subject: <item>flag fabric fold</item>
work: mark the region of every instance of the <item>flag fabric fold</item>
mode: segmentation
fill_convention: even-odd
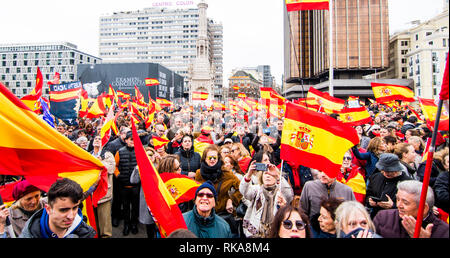
[[[167,188],[178,205],[179,204],[195,199],[195,193],[200,184],[187,176],[181,174],[171,173],[161,173],[160,176],[164,182]]]
[[[288,102],[286,105],[286,112],[281,143],[281,160],[292,161],[297,164],[316,169],[325,172],[330,178],[335,178],[340,170],[345,152],[360,142],[355,129],[329,116],[305,109],[293,103]]]
[[[338,112],[339,115],[342,122],[348,125],[353,126],[368,124],[374,123],[373,122],[372,118],[365,107],[360,107],[358,108],[345,108]]]
[[[429,128],[434,128],[438,108],[434,100],[430,99],[418,98],[423,113],[426,121]],[[441,116],[439,121],[438,130],[444,131],[448,131],[449,129],[449,115],[446,109],[442,107],[442,111]]]
[[[405,86],[381,83],[376,83],[372,82],[371,84],[373,92],[377,102],[380,103],[388,103],[393,101],[400,100],[409,102],[413,102],[415,101],[414,96],[414,91],[409,88]]]
[[[345,104],[345,100],[334,97],[325,92],[322,92],[312,87],[310,87],[308,93],[307,92],[307,97],[308,107],[311,103],[312,106],[319,106],[319,111],[323,111],[329,114],[333,113],[338,112],[344,108]],[[314,99],[315,103],[309,101],[313,99]]]
[[[187,229],[183,216],[176,202],[167,188],[165,183],[161,178],[153,164],[148,158],[138,134],[134,123],[132,123],[132,129],[135,152],[141,180],[141,184],[144,194],[146,202],[159,227],[162,237],[165,237],[175,230],[180,228]]]
[[[23,176],[32,184],[44,191],[47,191],[57,178],[66,177],[78,182],[85,192],[95,183],[100,175],[100,180],[96,189],[93,194],[93,202],[96,206],[99,199],[105,195],[107,190],[107,170],[101,162],[86,151],[77,146],[66,137],[58,132],[35,114],[24,104],[11,93],[4,85],[0,83],[0,122],[0,174]]]

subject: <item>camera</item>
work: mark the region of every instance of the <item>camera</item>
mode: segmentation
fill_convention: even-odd
[[[267,164],[261,163],[255,163],[256,167],[256,170],[259,171],[267,171]]]

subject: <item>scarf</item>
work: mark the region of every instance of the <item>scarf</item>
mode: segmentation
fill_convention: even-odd
[[[222,176],[223,172],[221,169],[222,165],[222,161],[218,161],[214,166],[210,166],[204,162],[201,163],[200,173],[204,180],[205,179],[207,181],[209,180],[214,183]]]
[[[265,201],[263,208],[261,219],[261,228],[260,232],[261,232],[263,236],[268,234],[269,232],[271,222],[272,223],[274,215],[273,214],[273,209],[274,205],[276,205],[275,197],[278,189],[278,185],[276,184],[272,186],[266,186],[268,187],[262,186],[262,191]]]

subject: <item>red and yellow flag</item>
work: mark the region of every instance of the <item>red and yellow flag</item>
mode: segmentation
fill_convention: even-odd
[[[39,99],[42,95],[43,85],[43,76],[39,68],[40,67],[37,67],[37,71],[35,83],[35,87],[31,93],[21,98],[21,101],[29,108],[34,112],[39,112],[40,108],[40,103]]]
[[[113,107],[110,107],[105,121],[103,127],[102,125],[100,134],[101,138],[101,143],[104,147],[109,140],[111,136],[111,133],[114,123],[115,125],[114,109]]]
[[[388,84],[382,83],[376,83],[372,82],[371,84],[373,92],[377,102],[380,103],[386,103],[394,101],[399,100],[410,102],[414,102],[415,101],[414,96],[414,91],[409,88],[405,86]]]
[[[105,99],[107,98],[109,99],[106,94],[107,93],[102,93],[101,95],[97,97],[92,106],[90,107],[86,117],[89,118],[97,118],[102,116],[106,114],[107,110],[106,104],[105,103]]]
[[[338,181],[348,186],[352,189],[354,194],[357,201],[363,204],[365,204],[366,189],[366,183],[364,178],[358,171],[358,169],[354,168],[353,168],[346,180],[342,173],[338,173],[337,180]]]
[[[171,173],[161,173],[160,176],[164,182],[167,188],[178,205],[179,204],[188,201],[195,199],[195,193],[200,184],[187,176],[181,174]]]
[[[23,176],[33,185],[44,191],[48,191],[51,185],[55,182],[57,178],[66,177],[72,179],[80,184],[84,191],[87,191],[96,181],[101,173],[101,179],[93,195],[93,202],[95,207],[100,198],[104,196],[107,190],[107,171],[101,161],[94,157],[89,153],[76,145],[63,135],[59,133],[33,112],[9,91],[4,85],[0,83],[0,128],[0,174],[9,175]]]
[[[146,78],[145,81],[146,86],[155,86],[160,84],[158,80],[154,78]]]
[[[160,229],[161,236],[164,238],[175,230],[180,228],[187,229],[183,216],[176,202],[172,196],[163,180],[161,178],[153,164],[149,159],[140,140],[134,123],[132,123],[132,129],[135,152],[141,180],[141,184],[144,194],[146,202]]]
[[[331,178],[335,178],[340,170],[345,152],[355,145],[359,143],[359,139],[355,129],[327,115],[305,109],[295,104],[288,102],[286,105],[286,112],[281,143],[281,159],[311,168],[317,169],[324,172]]]
[[[293,11],[310,10],[328,10],[329,8],[329,0],[285,0],[286,5],[288,13],[289,12]]]
[[[283,118],[285,114],[286,108],[286,99],[283,97],[274,92],[270,92],[270,97],[271,97],[269,109],[269,113],[271,117],[275,117],[279,119]]]
[[[168,107],[172,106],[173,104],[172,102],[166,99],[160,98],[157,97],[156,102],[157,103],[159,104],[161,108]]]
[[[166,138],[163,138],[155,136],[152,137],[154,148],[155,150],[159,149],[165,146],[165,145],[171,141]]]
[[[194,101],[203,101],[208,99],[209,93],[207,92],[193,92],[192,99]]]
[[[429,128],[433,128],[436,120],[437,108],[437,106],[433,99],[430,99],[418,98],[422,111],[427,122],[427,124]],[[438,130],[444,131],[448,131],[449,129],[449,115],[445,108],[443,106],[441,116],[439,122]]]
[[[233,90],[238,91],[239,90],[239,86],[238,85],[234,85],[232,88]]]
[[[338,112],[339,111],[343,109],[345,105],[345,100],[344,100],[330,96],[327,92],[322,92],[310,86],[307,96],[308,107],[311,103],[312,106],[318,105],[321,109],[319,109],[320,112],[323,107],[323,111],[329,114]],[[309,101],[313,98],[316,102],[316,103]]]
[[[338,112],[339,115],[342,122],[348,125],[353,126],[368,124],[370,124],[373,122],[372,118],[365,107],[361,107],[357,108],[345,108]]]

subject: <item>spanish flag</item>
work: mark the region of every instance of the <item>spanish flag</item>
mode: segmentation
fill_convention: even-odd
[[[89,118],[97,118],[102,116],[106,114],[107,106],[106,108],[105,99],[108,98],[105,93],[104,93],[97,97],[97,98],[91,107],[90,107],[86,117]]]
[[[192,99],[194,101],[203,101],[208,99],[209,93],[205,92],[193,92]]]
[[[226,106],[221,103],[217,101],[213,100],[213,109],[219,111],[225,111],[227,109]]]
[[[160,176],[164,182],[167,188],[178,205],[179,204],[195,199],[195,193],[200,184],[194,180],[184,175],[173,173],[161,173]]]
[[[51,185],[55,182],[57,178],[66,177],[72,179],[80,184],[84,191],[87,191],[96,181],[101,174],[101,179],[93,195],[93,203],[95,207],[99,199],[103,197],[107,190],[107,171],[103,164],[97,159],[87,152],[76,145],[63,135],[59,133],[33,112],[9,91],[4,85],[0,83],[0,128],[0,174],[23,176],[32,184],[44,191],[48,191]]]
[[[163,138],[155,136],[152,137],[154,148],[155,150],[159,149],[163,147],[171,141],[166,138]]]
[[[237,94],[239,95],[237,97],[241,99],[243,99],[247,98],[246,94],[241,92]]]
[[[345,105],[345,100],[344,100],[330,96],[327,92],[322,92],[312,87],[310,87],[307,95],[307,99],[308,105],[310,104],[315,105],[319,105],[319,107],[323,108],[324,111],[329,114],[337,112],[343,109]],[[315,99],[316,103],[310,102],[311,99]]]
[[[105,146],[106,144],[109,140],[111,136],[111,131],[114,124],[115,124],[114,109],[113,107],[110,107],[105,121],[103,126],[101,127],[101,131],[100,133],[102,146]]]
[[[286,6],[288,12],[294,11],[309,10],[328,10],[329,8],[329,0],[285,0]]]
[[[40,108],[40,104],[39,99],[42,95],[43,85],[43,76],[39,68],[40,67],[37,67],[37,71],[35,83],[35,87],[31,93],[21,98],[21,101],[30,109],[34,112],[39,113]]]
[[[238,103],[237,101],[237,107],[241,110],[246,112],[250,112],[251,111],[251,107],[242,99],[240,99]]]
[[[159,81],[157,79],[151,78],[146,78],[145,81],[145,85],[148,86],[154,86],[159,85]]]
[[[368,124],[370,124],[373,122],[372,118],[365,107],[361,107],[357,108],[345,108],[338,112],[339,115],[342,122],[348,125],[353,126]]]
[[[281,143],[281,159],[288,161],[294,161],[304,166],[325,172],[330,178],[335,178],[339,172],[343,161],[344,154],[353,146],[359,143],[359,139],[355,129],[327,115],[308,110],[292,103],[288,102],[286,105],[286,112]]]
[[[270,116],[275,117],[279,119],[283,118],[285,114],[286,108],[286,99],[283,97],[274,92],[270,92],[270,96],[271,98],[270,102],[269,111]]]
[[[239,86],[238,85],[234,85],[232,88],[233,90],[238,91],[239,90]]]
[[[88,112],[88,106],[89,102],[88,93],[84,89],[82,86],[81,90],[80,99],[80,109],[78,113],[80,117],[84,117],[87,116]]]
[[[409,102],[415,102],[413,90],[405,86],[388,84],[382,83],[376,83],[372,82],[371,84],[373,92],[377,102],[380,103],[385,103],[398,100],[401,100]]]
[[[165,237],[175,230],[180,228],[187,229],[183,216],[176,202],[172,196],[163,180],[161,178],[153,164],[149,159],[140,140],[134,123],[132,123],[132,129],[135,152],[141,180],[141,184],[144,194],[146,202],[160,229],[161,236]]]
[[[162,98],[158,98],[157,96],[156,103],[158,103],[159,104],[161,108],[168,107],[172,106],[174,104],[170,101]]]
[[[427,124],[429,128],[433,128],[435,123],[437,111],[437,106],[433,99],[430,99],[418,98],[422,111],[427,122]],[[438,130],[444,131],[448,131],[449,129],[449,115],[445,108],[443,106],[441,116],[439,122]]]
[[[358,172],[358,168],[354,167],[351,170],[351,171],[346,179],[342,173],[338,173],[337,180],[338,181],[348,186],[352,189],[354,194],[357,201],[363,204],[365,204],[366,189],[366,183],[364,178],[361,173]]]

